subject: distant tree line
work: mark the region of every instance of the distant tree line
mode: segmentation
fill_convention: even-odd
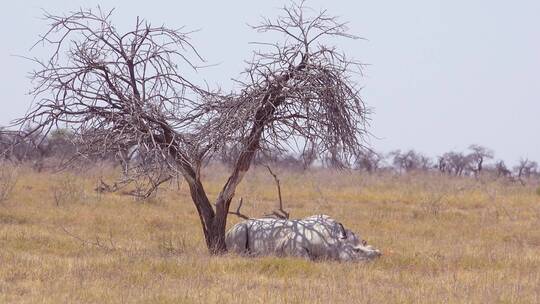
[[[67,129],[59,129],[53,130],[45,136],[36,132],[30,134],[28,130],[18,131],[9,131],[0,128],[0,160],[9,161],[17,163],[29,162],[33,164],[34,169],[41,171],[44,167],[47,160],[68,160],[74,157],[77,152],[77,142],[72,132]]]
[[[526,158],[521,158],[515,167],[509,168],[503,160],[495,160],[494,153],[491,149],[479,145],[473,144],[465,152],[451,151],[447,152],[435,158],[430,157],[411,149],[407,151],[395,150],[388,153],[378,153],[372,150],[367,150],[351,162],[340,159],[331,150],[326,153],[323,158],[317,158],[315,152],[305,151],[300,155],[293,155],[284,149],[262,150],[257,153],[254,160],[254,164],[268,164],[300,170],[312,167],[338,168],[349,167],[368,173],[385,172],[394,172],[402,174],[425,171],[438,172],[449,175],[458,176],[477,176],[485,172],[492,173],[499,177],[506,177],[520,181],[533,177],[540,177],[540,168],[537,162]],[[32,162],[37,169],[41,170],[46,159],[71,159],[77,152],[78,141],[85,139],[76,139],[68,129],[56,129],[44,137],[40,134],[20,136],[19,132],[0,131],[0,159],[8,160],[16,162]],[[138,157],[138,147],[126,146],[123,151],[102,155],[100,159],[125,165],[131,162],[141,161]],[[232,166],[240,151],[237,147],[233,146],[224,149],[214,156],[211,160]]]
[[[417,171],[432,171],[444,174],[458,176],[477,176],[483,173],[488,172],[494,174],[499,177],[505,177],[521,181],[528,178],[535,177],[540,177],[540,168],[537,162],[525,158],[521,158],[516,166],[509,168],[503,160],[494,160],[494,152],[486,147],[474,144],[469,146],[466,152],[450,151],[445,153],[433,159],[427,156],[413,150],[406,151],[396,150],[386,154],[371,152],[367,152],[355,161],[355,168],[361,170],[372,173],[378,171],[394,171],[400,173],[409,173]]]

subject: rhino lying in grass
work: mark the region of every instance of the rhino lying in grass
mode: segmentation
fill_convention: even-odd
[[[330,259],[342,261],[370,260],[380,256],[380,251],[362,241],[351,231],[337,221],[326,215],[315,215],[304,219],[290,220],[267,218],[246,220],[233,226],[226,234],[226,243],[228,251],[255,256],[268,255],[287,256],[297,256],[312,259]]]

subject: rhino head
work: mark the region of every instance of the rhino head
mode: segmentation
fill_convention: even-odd
[[[367,260],[374,259],[382,255],[380,251],[372,246],[367,244],[366,240],[360,240],[356,234],[349,229],[345,229],[341,223],[339,223],[340,227],[340,232],[338,238],[338,251],[339,260],[344,261]]]

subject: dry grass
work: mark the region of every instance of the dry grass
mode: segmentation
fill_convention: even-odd
[[[280,172],[285,203],[294,218],[323,212],[339,219],[385,253],[382,258],[372,263],[344,264],[333,262],[313,262],[290,258],[243,258],[235,256],[211,257],[206,253],[197,217],[185,185],[170,184],[150,200],[141,202],[120,194],[97,195],[93,190],[101,173],[111,174],[108,169],[98,168],[80,173],[35,173],[27,169],[19,169],[19,179],[11,196],[0,205],[0,303],[337,303],[540,303],[540,199],[535,186],[525,187],[487,179],[477,181],[429,175],[397,177],[389,175],[373,176],[323,171],[304,173]],[[250,173],[237,193],[245,200],[245,212],[257,217],[275,207],[276,192],[271,178],[265,170],[257,169]],[[213,168],[206,178],[208,192],[215,197],[225,177],[223,168]],[[70,187],[69,193],[62,193],[59,186]]]

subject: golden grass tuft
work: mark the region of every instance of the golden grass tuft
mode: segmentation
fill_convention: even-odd
[[[245,258],[229,254],[221,257],[211,257],[206,252],[198,219],[185,183],[165,185],[150,201],[138,201],[120,193],[100,194],[93,191],[102,173],[111,179],[116,173],[105,166],[83,172],[39,173],[19,167],[16,187],[0,205],[0,303],[320,303],[540,303],[540,197],[536,188],[484,177],[477,180],[427,174],[396,176],[389,174],[371,175],[323,170],[303,172],[280,171],[285,206],[295,218],[324,212],[338,219],[384,252],[384,257],[370,263],[313,262],[292,258]],[[276,191],[271,176],[262,168],[254,168],[237,190],[237,198],[244,197],[243,212],[259,217],[276,207]],[[226,176],[226,170],[216,165],[203,176],[210,196],[215,199]],[[229,226],[240,220],[232,216]]]

